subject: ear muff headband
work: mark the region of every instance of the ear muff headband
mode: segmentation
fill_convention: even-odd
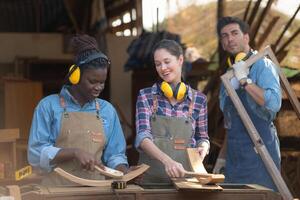
[[[234,59],[230,56],[229,58],[228,56],[227,62],[229,67],[232,67],[233,64],[242,60],[246,60],[248,57],[246,53],[242,52],[241,52],[237,54]]]
[[[81,66],[92,61],[93,60],[100,58],[101,58],[105,59],[108,63],[109,65],[110,63],[110,62],[106,55],[100,52],[96,52],[98,53],[92,54],[85,59],[86,60],[81,61],[77,64],[73,64],[70,68],[68,74],[69,79],[68,77],[70,83],[74,85],[74,84],[78,84],[80,80],[80,66]]]
[[[173,92],[173,89],[170,84],[164,81],[161,84],[160,88],[161,90],[168,99],[169,97],[169,99],[173,97],[177,100],[180,101],[184,98],[187,92],[187,88],[185,84],[182,82],[178,83]]]

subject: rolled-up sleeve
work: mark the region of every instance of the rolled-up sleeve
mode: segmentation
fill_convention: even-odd
[[[281,99],[282,97],[280,85],[279,78],[278,74],[274,65],[270,60],[266,59],[263,60],[258,63],[264,62],[265,67],[261,67],[258,74],[257,79],[257,85],[263,89],[264,91],[264,99],[265,103],[264,106],[259,106],[260,111],[261,115],[264,115],[267,120],[272,120],[275,118],[276,114],[280,109],[281,105]]]
[[[115,169],[118,165],[123,164],[127,166],[128,166],[128,164],[126,154],[126,142],[124,136],[118,116],[115,110],[111,107],[111,111],[110,112],[111,118],[106,120],[111,124],[108,127],[106,136],[108,136],[106,146],[104,150],[102,160],[104,164],[111,168]]]
[[[140,92],[137,99],[136,108],[136,133],[135,146],[138,151],[141,151],[140,146],[141,142],[146,138],[149,138],[150,140],[154,140],[153,139],[151,132],[151,128],[150,121],[151,110],[148,103],[147,104],[147,99],[145,95],[140,91]]]
[[[55,157],[60,148],[54,147],[54,142],[51,141],[50,137],[51,133],[51,129],[50,125],[52,120],[50,111],[47,108],[47,102],[41,101],[35,110],[30,131],[28,146],[28,160],[31,165],[35,167],[38,167],[48,172],[51,171],[53,166],[50,165],[50,161]]]

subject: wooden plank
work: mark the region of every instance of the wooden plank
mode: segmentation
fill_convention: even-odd
[[[189,160],[189,161],[191,168],[194,172],[203,173],[207,173],[207,172],[203,164],[203,163],[200,158],[199,153],[197,150],[197,148],[188,148],[186,149]]]
[[[122,179],[120,179],[127,182],[133,179],[142,174],[149,169],[150,166],[149,166],[145,164],[142,164],[138,166],[138,168],[124,175]]]
[[[76,183],[80,185],[91,186],[98,186],[102,187],[107,186],[111,186],[113,180],[93,180],[81,178],[73,175],[67,172],[62,169],[58,167],[53,170],[61,176],[72,182]]]
[[[124,173],[123,175],[123,172],[104,166],[104,169],[100,168],[99,166],[95,166],[95,169],[100,172],[100,174],[107,176],[107,177],[116,178],[118,179],[123,177]]]
[[[222,174],[208,174],[199,155],[197,148],[188,148],[186,149],[190,164],[191,168],[193,171],[194,172],[188,171],[184,172],[188,175],[191,175],[197,178],[199,182],[199,183],[203,184],[212,183],[217,183],[224,182],[225,176]]]
[[[53,170],[61,176],[72,182],[76,183],[80,185],[91,186],[98,186],[102,187],[107,186],[111,186],[112,182],[115,181],[123,181],[127,182],[135,178],[145,172],[149,167],[149,166],[145,164],[141,164],[136,170],[131,171],[123,176],[122,179],[118,179],[102,180],[93,180],[81,178],[73,175],[67,172],[60,168],[56,168]]]
[[[293,198],[280,173],[271,157],[262,140],[259,134],[249,116],[237,94],[234,88],[231,86],[230,79],[233,75],[233,71],[230,71],[220,77],[226,89],[228,94],[231,99],[241,118],[248,132],[250,137],[254,144],[256,150],[259,154],[262,160],[279,191],[283,199],[293,199]],[[264,51],[249,58],[246,62],[249,67],[255,62],[259,59],[265,55],[268,55],[272,53],[272,51],[270,48],[266,48]],[[285,86],[289,86],[288,82],[284,82]],[[275,59],[274,58],[271,54],[271,59]],[[276,57],[275,60],[276,63]]]
[[[215,191],[222,191],[223,189],[223,188],[217,185],[213,184],[214,185],[209,185],[199,184],[198,180],[196,179],[190,179],[184,178],[186,179],[180,178],[176,178],[178,179],[172,179],[175,186],[177,190],[192,190]]]
[[[20,136],[20,132],[19,129],[0,129],[0,142],[11,142],[16,141],[16,138],[17,140]]]
[[[22,200],[21,195],[20,189],[18,185],[9,185],[5,187],[7,187],[8,188],[9,192],[9,196],[12,196],[14,200]]]

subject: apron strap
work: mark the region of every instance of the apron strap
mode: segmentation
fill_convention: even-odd
[[[66,118],[70,117],[69,116],[66,110],[66,106],[64,98],[60,95],[59,96],[60,100],[60,104],[64,111],[63,112],[63,116]]]
[[[100,114],[99,113],[100,109],[100,105],[98,101],[97,100],[96,98],[95,100],[96,114],[98,119],[100,119]]]
[[[190,118],[192,118],[193,107],[195,100],[195,94],[194,96],[195,93],[192,89],[192,99],[189,105],[188,118],[192,119]]]
[[[153,95],[153,105],[152,110],[153,114],[156,114],[158,107],[158,100],[156,95]]]

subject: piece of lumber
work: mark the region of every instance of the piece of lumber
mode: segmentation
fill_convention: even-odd
[[[188,159],[190,163],[191,169],[194,171],[186,171],[185,174],[188,175],[192,176],[198,179],[199,183],[203,184],[212,183],[217,183],[224,182],[225,176],[222,174],[211,174],[207,173],[207,172],[199,155],[197,148],[187,148],[186,151],[187,151]]]
[[[111,186],[111,185],[113,181],[112,179],[110,180],[93,180],[81,178],[73,175],[58,167],[53,170],[61,176],[74,183],[76,183],[80,185],[89,186],[100,186],[102,187],[107,186]]]
[[[260,156],[266,168],[273,180],[275,184],[283,199],[288,200],[293,199],[292,195],[289,190],[282,177],[280,172],[277,168],[269,153],[264,144],[259,134],[249,116],[237,94],[234,88],[231,86],[230,79],[233,75],[233,71],[229,71],[220,77],[226,89],[228,94],[239,114],[248,132],[250,137],[254,144],[256,150]],[[259,59],[266,55],[270,55],[271,60],[276,63],[276,59],[270,47],[266,47],[264,51],[250,57],[246,62],[247,66],[249,67],[255,62]],[[282,83],[287,87],[290,87],[287,81]],[[282,72],[280,78],[285,78]],[[278,66],[277,68],[278,71],[281,72]],[[299,103],[297,99],[295,103]],[[286,93],[291,92],[290,90]]]
[[[138,166],[137,167],[135,170],[128,172],[130,173],[125,174],[121,180],[124,181],[128,182],[129,181],[137,177],[142,174],[149,169],[150,166],[145,164],[142,164]]]
[[[19,129],[0,129],[0,142],[12,142],[17,140],[15,139],[19,139],[20,135],[20,133]]]
[[[207,173],[206,169],[205,168],[201,159],[200,158],[199,151],[198,153],[197,148],[187,148],[186,150],[188,157],[188,158],[191,168],[194,172],[203,173]]]
[[[95,165],[95,169],[101,173],[99,174],[101,174],[108,177],[119,179],[123,177],[124,173],[120,171],[104,166],[104,169],[100,168],[100,167]]]
[[[221,191],[224,189],[220,186],[215,184],[204,185],[206,184],[199,184],[198,180],[194,178],[191,179],[187,178],[172,178],[172,180],[177,190],[185,190],[210,191]]]
[[[9,196],[12,196],[14,200],[19,200],[23,199],[21,197],[21,193],[20,189],[18,185],[7,185],[9,186],[5,186],[7,187],[9,192]]]
[[[142,164],[136,167],[138,168],[126,174],[120,179],[101,180],[93,180],[81,178],[73,175],[69,173],[58,167],[53,170],[61,176],[72,182],[76,183],[80,185],[89,186],[100,186],[102,187],[107,186],[111,186],[112,182],[115,181],[123,181],[127,182],[135,178],[145,172],[149,167],[149,166],[145,164]]]

